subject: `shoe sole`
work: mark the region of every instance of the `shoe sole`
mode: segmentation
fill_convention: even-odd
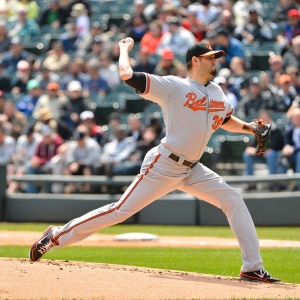
[[[251,282],[267,283],[272,284],[278,284],[281,282],[279,281],[274,281],[276,282],[269,281],[266,279],[256,279],[247,277],[240,275],[240,280]]]
[[[50,225],[44,232],[41,238],[38,239],[31,247],[28,253],[28,258],[33,262],[35,262],[41,259],[36,260],[32,260],[31,255],[32,247],[33,249],[34,245],[36,245],[38,242],[39,241],[43,238],[54,228],[56,227],[54,225]]]

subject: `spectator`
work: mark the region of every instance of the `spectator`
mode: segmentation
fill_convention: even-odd
[[[10,36],[9,38],[7,28],[7,24],[6,20],[0,19],[0,55],[1,55],[5,52],[9,50],[10,42]]]
[[[88,11],[83,3],[77,3],[72,6],[71,16],[76,19],[75,20],[77,30],[78,34],[78,37],[81,38],[87,34],[89,32],[90,22],[88,15]]]
[[[13,94],[26,93],[27,89],[26,90],[26,86],[28,82],[31,78],[31,70],[30,65],[27,61],[23,60],[22,60],[18,62],[17,67],[17,71],[15,75],[15,78],[11,80],[12,87],[13,85],[12,92]]]
[[[15,152],[12,157],[12,167],[9,174],[15,174],[20,175],[25,174],[26,168],[26,163],[31,160],[35,153],[38,145],[42,139],[41,135],[34,130],[34,125],[25,127],[23,134],[17,139]],[[10,182],[8,187],[7,192],[13,193],[19,190],[20,186],[18,182]]]
[[[166,134],[165,129],[165,127],[162,127],[162,126],[159,119],[155,116],[149,116],[146,120],[146,126],[149,127],[149,126],[155,129],[156,134],[155,141],[156,139],[159,143],[163,137],[164,138]]]
[[[104,42],[101,37],[102,36],[95,36],[92,43],[91,47],[91,51],[87,53],[87,54],[84,58],[87,62],[95,59],[99,59],[99,56],[104,49]]]
[[[143,12],[148,21],[150,21],[158,18],[157,17],[157,16],[160,10],[162,10],[163,6],[165,1],[163,0],[156,0],[152,3],[148,4],[145,8]]]
[[[299,69],[296,67],[292,66],[286,69],[286,74],[290,76],[291,78],[291,83],[292,85],[295,89],[298,95],[299,93],[300,95],[300,84]]]
[[[1,165],[9,165],[12,161],[12,157],[15,152],[15,139],[9,135],[6,134],[6,131],[4,125],[3,127],[3,123],[0,123],[0,163]],[[10,167],[8,166],[8,170]]]
[[[132,7],[133,14],[139,15],[146,21],[147,21],[146,16],[145,18],[144,12],[146,5],[145,0],[134,0],[133,3],[133,9]]]
[[[17,9],[24,7],[26,7],[26,8],[28,12],[28,16],[27,14],[28,19],[37,19],[37,18],[39,14],[39,7],[36,1],[32,0],[19,0],[17,7]]]
[[[27,174],[42,174],[49,173],[51,169],[51,165],[50,163],[51,159],[57,154],[57,150],[59,146],[63,143],[63,141],[60,136],[56,134],[52,128],[48,125],[42,124],[40,129],[40,133],[43,137],[42,140],[38,145],[35,153],[32,157],[27,166],[26,171]],[[37,193],[39,188],[34,184],[28,184],[26,190],[27,193]]]
[[[264,94],[262,93],[262,89],[260,81],[258,77],[254,77],[250,80],[250,84],[249,91],[240,101],[238,105],[238,112],[240,116],[243,116],[249,119],[257,118],[257,112],[261,109],[262,109],[266,108],[267,104],[267,102],[271,99],[265,98]]]
[[[292,9],[287,12],[288,18],[283,30],[282,35],[277,36],[277,40],[283,45],[287,45],[287,47],[288,47],[293,38],[300,34],[300,15],[298,10],[296,9]]]
[[[273,55],[275,56],[270,56],[268,61],[269,65],[269,73],[270,81],[271,83],[276,85],[277,83],[278,78],[283,72],[283,60],[281,56],[282,55]]]
[[[297,93],[295,89],[292,85],[292,81],[290,76],[286,74],[283,74],[279,76],[278,81],[278,85],[279,89],[267,108],[275,112],[287,112],[291,105],[297,95]]]
[[[56,72],[60,72],[64,71],[69,64],[71,59],[70,60],[70,56],[66,53],[65,52],[63,46],[61,42],[55,42],[52,47],[52,51],[50,51],[48,55],[43,62],[43,66],[48,68],[51,71]]]
[[[227,89],[228,85],[226,78],[221,76],[218,76],[214,78],[213,82],[214,82],[219,85],[226,96],[232,107],[235,112],[237,109],[238,101],[235,95],[232,93]]]
[[[101,148],[96,141],[89,137],[88,128],[84,125],[79,125],[74,133],[74,141],[70,143],[67,158],[67,164],[68,166],[65,170],[65,175],[82,175],[89,176],[95,174],[94,168],[100,165],[100,156]],[[65,191],[67,193],[71,193],[75,191],[75,184],[70,184],[66,186]],[[91,188],[90,184],[86,184],[84,188],[84,192],[90,192]]]
[[[287,21],[288,15],[288,11],[292,9],[297,9],[296,5],[294,0],[280,0],[274,10],[271,16],[270,20],[271,22],[279,24]]]
[[[197,12],[198,18],[203,24],[203,25],[207,26],[212,23],[216,21],[219,14],[219,12],[217,8],[215,6],[211,5],[210,0],[201,0],[201,4],[197,6]]]
[[[138,54],[138,60],[136,64],[136,65],[133,66],[133,70],[139,72],[144,72],[148,73],[153,74],[156,66],[157,65],[149,60],[149,55],[148,48],[146,47],[141,47],[141,48]]]
[[[81,124],[85,125],[88,128],[89,132],[89,136],[96,141],[100,146],[104,135],[104,133],[101,127],[96,124],[95,121],[94,113],[91,111],[84,111],[80,114],[80,118]]]
[[[140,42],[143,37],[148,30],[148,28],[147,24],[140,15],[134,15],[132,18],[131,24],[126,28],[125,29],[126,36],[133,38],[134,41],[136,42]]]
[[[232,74],[230,69],[226,68],[222,68],[218,73],[218,76],[221,76],[225,78],[226,79],[227,87],[228,91],[234,94],[239,102],[240,98],[241,100],[240,89],[240,83],[238,89],[234,86],[233,87],[232,77],[231,79]]]
[[[80,82],[78,81],[71,81],[68,85],[68,102],[67,102],[65,107],[62,108],[62,112],[61,119],[62,120],[68,124],[73,131],[79,124],[80,120],[79,116],[82,112],[89,109],[87,99],[84,98],[82,94],[82,87]]]
[[[6,100],[5,96],[5,92],[2,90],[0,90],[0,115],[3,114],[4,105]]]
[[[39,27],[35,20],[33,19],[28,19],[28,9],[25,7],[20,7],[18,11],[18,16],[17,20],[12,21],[8,23],[8,33],[10,37],[14,37],[17,36],[21,38],[31,38],[35,36],[40,32]]]
[[[82,87],[82,90],[87,90],[87,86],[88,76],[82,72],[81,67],[81,59],[77,59],[79,58],[75,59],[69,64],[69,68],[68,73],[61,78],[59,82],[60,82],[61,89],[64,91],[67,91],[69,83],[72,81],[79,81]]]
[[[57,149],[57,151],[56,155],[51,158],[50,163],[51,169],[51,173],[53,176],[58,175],[63,175],[64,171],[67,167],[67,162],[68,150],[70,145],[70,141],[67,141],[60,145]],[[53,183],[51,186],[51,192],[54,193],[63,193],[64,191],[64,184],[60,183]]]
[[[291,116],[291,126],[286,130],[285,135],[285,145],[282,150],[282,154],[281,163],[283,171],[285,171],[289,168],[292,167],[295,173],[300,173],[300,116],[300,108],[295,108]],[[294,186],[291,190],[295,191],[299,190],[300,186],[300,182],[296,181]]]
[[[174,54],[171,48],[165,47],[162,52],[161,59],[156,66],[154,70],[154,74],[156,74],[160,76],[173,75],[175,76],[177,73],[182,64],[176,59],[175,58]]]
[[[11,17],[15,17],[16,13],[17,2],[16,0],[12,0],[6,1],[7,0],[2,0],[0,3],[0,19],[7,20]]]
[[[5,63],[4,61],[0,59],[0,90],[4,92],[8,92],[12,90],[11,89],[10,77],[8,73],[5,68]]]
[[[156,139],[156,132],[154,128],[150,126],[148,126],[143,130],[141,135],[141,139],[137,141],[136,147],[128,160],[122,163],[117,164],[113,169],[114,175],[135,175],[139,173],[141,168],[142,162],[147,152],[151,150],[151,149],[159,144],[157,140]]]
[[[99,72],[101,77],[107,82],[109,87],[112,89],[118,86],[120,82],[120,78],[116,64],[113,63],[111,56],[108,52],[102,52],[99,56],[99,61],[100,65]]]
[[[168,32],[169,28],[168,18],[169,19],[175,17],[180,18],[180,17],[177,12],[177,8],[173,6],[173,5],[169,3],[165,3],[162,8],[162,9],[159,10],[157,15],[154,20],[158,20],[162,23],[163,29],[163,33],[164,33]]]
[[[269,74],[267,72],[261,71],[260,74],[259,78],[261,82],[262,92],[267,99],[273,99],[275,96],[278,90],[278,87],[274,85],[270,82]]]
[[[88,94],[91,95],[96,95],[105,96],[110,90],[110,89],[107,83],[99,74],[99,65],[98,61],[92,61],[94,60],[87,62],[87,71],[89,75],[89,78],[87,83],[88,89]]]
[[[254,9],[250,9],[247,18],[247,23],[246,23],[242,26],[238,26],[235,31],[235,37],[239,40],[245,45],[250,45],[256,42],[260,43],[273,40],[273,34],[271,28],[265,23],[264,22],[262,17],[260,16],[258,11]]]
[[[11,101],[5,101],[4,108],[3,106],[3,111],[2,120],[6,121],[8,126],[7,129],[10,135],[17,141],[18,137],[22,134],[23,129],[27,122],[27,119],[25,115],[21,112],[16,109],[15,104]]]
[[[65,52],[67,53],[76,52],[77,48],[77,42],[80,38],[78,35],[77,26],[75,21],[72,20],[66,24],[65,27],[65,32],[61,34],[59,39],[63,46]]]
[[[115,129],[115,137],[112,141],[105,144],[103,150],[101,158],[101,167],[100,171],[101,175],[105,175],[110,176],[114,174],[114,167],[118,164],[127,160],[128,160],[131,154],[135,148],[136,144],[133,137],[126,137],[126,132],[121,125]]]
[[[52,82],[57,82],[61,80],[59,75],[49,70],[47,67],[43,66],[42,66],[39,71],[35,78],[39,83],[42,90],[45,91],[47,90],[47,85]]]
[[[210,31],[212,30],[216,30],[221,27],[227,28],[228,31],[232,33],[234,32],[236,28],[235,19],[231,10],[227,9],[223,9],[225,10],[222,10],[219,17],[216,21],[211,24],[208,25]]]
[[[254,167],[255,163],[262,162],[267,164],[269,172],[269,174],[274,174],[278,173],[278,163],[280,154],[284,144],[283,135],[281,130],[277,128],[276,123],[272,121],[270,114],[267,110],[260,110],[258,113],[258,118],[264,120],[269,124],[273,124],[271,126],[271,137],[270,142],[267,146],[266,151],[261,155],[256,155],[257,141],[256,139],[252,139],[250,144],[246,148],[243,154],[243,160],[246,166],[246,175],[254,175]],[[279,189],[281,186],[270,185],[269,189],[273,191]],[[246,190],[256,189],[256,185],[249,185]]]
[[[133,138],[136,142],[142,139],[142,124],[140,118],[139,118],[134,114],[130,114],[127,118],[128,129],[127,133],[127,137],[133,137]]]
[[[255,0],[237,0],[239,1],[235,2],[232,8],[235,19],[237,26],[242,26],[246,24],[247,22],[247,16],[251,8],[264,14],[264,11],[262,3],[259,2],[261,1]]]
[[[73,133],[73,132],[67,124],[59,119],[55,120],[51,111],[48,107],[42,107],[37,113],[38,117],[38,121],[36,124],[36,130],[39,132],[42,125],[47,125],[51,127],[64,141],[68,140],[72,137]]]
[[[169,32],[165,33],[160,42],[160,43],[157,48],[157,54],[161,54],[164,48],[167,47],[171,48],[174,54],[180,54],[178,55],[185,53],[190,46],[194,45],[196,40],[194,35],[190,32],[182,27],[180,21],[177,17],[169,17],[167,21],[167,22],[169,26]]]
[[[67,13],[65,9],[60,5],[60,0],[51,0],[50,3],[50,7],[45,9],[42,13],[39,22],[39,26],[42,27],[46,25],[50,25],[54,28],[58,28],[61,26],[65,25],[67,21]]]
[[[121,126],[121,118],[119,113],[117,112],[113,112],[109,115],[108,120],[109,120],[108,129],[104,132],[104,136],[101,144],[104,145],[109,142],[113,141],[115,138],[115,133],[118,127]]]
[[[133,5],[131,11],[131,17],[127,20],[123,21],[120,26],[120,30],[121,32],[125,32],[126,30],[132,26],[132,17],[134,16],[138,16],[142,18],[144,24],[148,24],[149,23],[147,19],[144,14],[145,5],[145,1],[143,0],[135,0],[134,2],[133,0]]]
[[[120,54],[120,50],[118,42],[114,42],[112,45],[110,53],[112,57],[113,62],[117,64],[118,64],[118,59]]]
[[[3,53],[3,62],[6,68],[7,73],[10,74],[14,74],[16,71],[18,62],[22,60],[26,60],[29,56],[27,52],[23,50],[23,48],[21,40],[19,37],[15,37],[11,39],[10,50],[6,52]]]
[[[225,28],[219,28],[217,32],[216,45],[216,50],[224,50],[225,54],[219,61],[221,64],[222,68],[226,67],[230,67],[229,66],[233,57],[240,57],[245,60],[244,46],[240,41],[233,37],[229,31]]]
[[[78,39],[76,43],[77,45],[76,55],[80,57],[84,57],[91,51],[93,40],[94,42],[95,37],[99,36],[100,37],[101,35],[101,40],[105,42],[103,43],[104,47],[103,50],[109,51],[111,47],[111,38],[108,33],[105,33],[102,29],[101,25],[98,21],[94,21],[91,26],[90,31],[86,34],[79,40]]]
[[[231,75],[229,81],[229,82],[232,87],[233,91],[238,91],[237,97],[238,101],[245,95],[246,91],[244,91],[248,88],[249,78],[249,77],[246,70],[245,61],[243,58],[239,57],[233,57],[231,61],[230,66]]]
[[[44,95],[40,97],[32,114],[35,119],[39,119],[39,112],[41,108],[48,108],[53,115],[53,116],[56,121],[60,119],[61,115],[61,111],[62,107],[66,106],[68,102],[68,100],[66,96],[58,92],[60,87],[59,87],[58,83],[53,82],[47,85],[47,93]]]
[[[292,49],[291,49],[284,53],[283,58],[283,63],[284,69],[289,68],[287,67],[294,66],[300,68],[300,35],[292,39]]]
[[[84,4],[86,10],[87,10],[89,17],[91,14],[91,12],[89,2],[91,1],[85,0],[71,0],[66,7],[67,18],[68,17],[72,16],[71,15],[73,6],[77,4],[78,3]]]
[[[26,88],[28,93],[23,97],[19,101],[16,106],[18,110],[25,114],[28,118],[32,116],[33,109],[34,110],[38,100],[41,97],[42,91],[41,91],[39,82],[35,79],[32,79],[27,82]]]
[[[205,27],[200,19],[198,19],[198,15],[196,6],[192,5],[187,10],[187,15],[185,19],[183,19],[182,26],[189,31],[192,32],[195,37],[196,41],[199,42],[203,39],[206,31],[206,25]]]

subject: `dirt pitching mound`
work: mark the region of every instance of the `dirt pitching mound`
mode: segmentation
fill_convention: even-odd
[[[290,284],[267,284],[243,282],[236,278],[221,277],[188,272],[184,272],[125,266],[77,262],[43,260],[34,264],[27,259],[20,259],[0,258],[0,299],[118,299],[210,299],[253,298],[275,299],[295,298],[300,295],[300,285]]]

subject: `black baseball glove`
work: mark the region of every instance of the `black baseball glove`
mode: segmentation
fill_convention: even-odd
[[[263,153],[265,151],[270,140],[271,134],[271,125],[260,119],[261,120],[254,120],[248,124],[244,124],[243,129],[245,129],[252,133],[256,138],[258,143],[257,142],[256,154],[259,155]]]

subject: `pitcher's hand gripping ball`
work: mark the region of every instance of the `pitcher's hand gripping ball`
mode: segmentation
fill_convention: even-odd
[[[261,120],[254,120],[248,124],[244,124],[243,128],[247,130],[253,134],[256,138],[258,143],[257,142],[256,154],[259,155],[263,153],[265,151],[270,140],[271,134],[271,125],[260,119]]]

